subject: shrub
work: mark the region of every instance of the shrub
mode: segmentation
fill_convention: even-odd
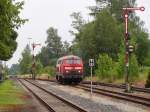
[[[124,62],[125,58],[123,54],[119,54],[118,62],[116,66],[117,78],[120,79],[124,77],[125,67],[125,60]]]
[[[136,80],[139,76],[139,69],[137,60],[135,54],[132,54],[129,61],[129,78],[130,82],[132,82]]]
[[[49,66],[48,66],[44,68],[43,72],[46,73],[51,77],[55,76],[56,72],[55,67]]]
[[[99,80],[103,80],[104,79],[108,81],[108,82],[112,82],[116,76],[115,75],[114,64],[112,60],[112,58],[111,58],[106,54],[101,54],[103,55],[99,55],[99,57],[97,61],[97,65],[98,67],[96,70],[96,76],[97,76]]]
[[[36,71],[37,75],[41,75],[41,74],[43,70],[43,66],[40,61],[39,59],[36,63]]]

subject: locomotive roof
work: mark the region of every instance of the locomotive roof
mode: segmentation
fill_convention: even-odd
[[[64,56],[58,59],[58,60],[69,59],[73,58],[80,59],[80,57],[73,55],[67,55],[69,56]]]

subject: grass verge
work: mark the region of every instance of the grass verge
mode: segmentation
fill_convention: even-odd
[[[7,80],[2,83],[0,83],[0,105],[13,105],[24,104],[25,103],[23,99],[22,98],[24,94],[22,89],[21,91],[21,88],[17,87],[15,83],[11,80]]]

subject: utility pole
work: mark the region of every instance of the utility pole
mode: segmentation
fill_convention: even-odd
[[[36,67],[36,63],[34,51],[37,46],[41,46],[41,44],[37,44],[33,43],[32,45],[33,51],[32,64],[32,79],[35,80],[36,75],[35,71]]]
[[[123,13],[125,21],[125,46],[126,50],[125,57],[126,70],[125,71],[126,73],[125,78],[126,90],[124,91],[129,92],[131,91],[131,86],[129,82],[129,55],[133,50],[133,46],[131,45],[129,45],[129,40],[130,36],[129,38],[128,27],[128,23],[129,13],[131,13],[137,10],[142,11],[146,10],[145,9],[144,7],[125,7],[127,8],[123,8]]]

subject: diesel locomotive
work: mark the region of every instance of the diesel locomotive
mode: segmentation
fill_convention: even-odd
[[[72,83],[72,82],[77,83],[81,82],[83,78],[83,62],[81,58],[77,56],[73,55],[70,55],[62,57],[57,60],[56,69],[57,73],[56,74],[56,80],[61,83],[69,82]]]

